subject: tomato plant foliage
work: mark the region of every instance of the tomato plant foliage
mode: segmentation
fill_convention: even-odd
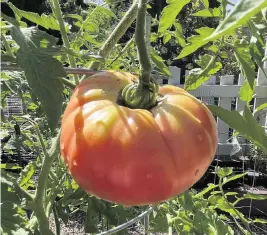
[[[89,3],[87,11],[83,11],[81,15],[61,12],[59,0],[48,0],[52,13],[43,15],[18,9],[13,3],[8,3],[14,14],[14,18],[1,13],[1,54],[2,58],[1,85],[1,134],[10,142],[2,144],[1,150],[10,153],[17,151],[21,154],[33,152],[35,156],[26,166],[20,158],[18,163],[9,161],[1,163],[1,234],[60,234],[61,223],[67,224],[70,216],[78,211],[86,214],[84,231],[88,233],[97,233],[130,221],[150,206],[127,207],[98,198],[110,199],[108,193],[103,185],[101,194],[95,196],[91,195],[98,186],[94,181],[87,180],[87,187],[82,187],[86,178],[79,178],[82,174],[76,169],[77,174],[73,174],[80,153],[85,154],[84,144],[91,145],[90,141],[84,141],[77,147],[74,141],[70,143],[73,153],[65,152],[59,140],[62,125],[66,144],[75,133],[72,128],[78,128],[83,121],[78,115],[75,123],[64,121],[64,110],[70,113],[78,111],[67,108],[77,102],[72,98],[74,88],[78,87],[75,91],[83,90],[83,99],[91,99],[98,103],[104,96],[115,97],[114,84],[99,77],[100,81],[94,84],[94,70],[110,70],[138,74],[144,72],[140,69],[139,38],[134,36],[126,44],[119,41],[142,10],[135,1],[127,11],[118,13],[113,1],[106,1],[101,5]],[[215,106],[208,106],[211,112],[235,130],[235,134],[242,135],[267,153],[267,133],[257,121],[254,115],[266,109],[266,104],[262,104],[252,113],[249,106],[255,92],[255,69],[258,68],[265,76],[264,59],[267,2],[263,0],[241,0],[229,9],[229,1],[219,0],[220,6],[216,8],[211,8],[208,1],[184,1],[168,0],[158,19],[152,19],[153,26],[157,26],[157,31],[146,36],[146,40],[150,39],[154,44],[148,50],[152,66],[152,76],[156,81],[159,76],[171,77],[168,67],[155,48],[155,43],[162,38],[165,43],[173,41],[182,47],[177,59],[186,57],[201,48],[205,51],[195,62],[196,67],[191,70],[185,82],[185,90],[195,90],[224,67],[225,47],[233,50],[233,58],[245,80],[239,92],[239,97],[244,103],[244,109],[240,113]],[[218,184],[210,184],[200,192],[190,189],[195,180],[191,180],[187,187],[163,197],[165,201],[152,206],[152,212],[149,217],[149,231],[154,232],[176,232],[180,234],[235,234],[228,222],[234,220],[243,234],[252,234],[251,225],[255,223],[267,223],[265,219],[255,219],[247,218],[235,208],[236,203],[244,199],[263,200],[267,197],[250,194],[237,195],[233,192],[225,193],[222,186],[245,175],[233,173],[233,168],[215,168],[219,180]],[[195,11],[191,16],[203,18],[210,17],[220,21],[219,26],[215,28],[204,26],[195,29],[195,34],[186,38],[184,34],[185,30],[179,22],[179,13],[192,3]],[[89,169],[84,166],[83,172],[88,178],[95,168],[104,175],[108,173],[113,162],[103,161],[103,156],[117,151],[116,144],[109,149],[104,146],[86,156],[102,159]],[[7,116],[4,112],[6,97],[15,96],[21,98],[24,115]],[[140,196],[141,186],[132,183],[131,195],[123,194],[122,203],[135,197],[149,197],[145,194]],[[60,32],[63,44],[59,42],[58,38],[49,34],[49,30]],[[115,201],[122,195],[109,185]],[[151,86],[148,95],[142,102],[154,98],[150,90],[157,89],[156,85]],[[164,146],[174,145],[180,139],[167,139]],[[93,136],[92,129],[94,125],[92,121],[86,130]],[[116,110],[110,109],[108,114],[115,119]],[[195,146],[186,146],[190,150],[202,147],[193,142]],[[141,178],[144,173],[142,169],[134,168]],[[236,202],[230,204],[228,197],[236,196]],[[131,100],[138,100],[130,88]],[[143,162],[149,170],[152,160]],[[157,183],[165,181],[167,185],[168,178],[161,177]],[[156,199],[164,190],[151,195]],[[93,91],[83,85],[87,83],[94,87]],[[55,228],[51,228],[51,219],[55,219]],[[117,233],[126,234],[128,230],[124,228]],[[127,75],[129,79],[135,80],[135,75]],[[171,173],[166,165],[166,175]],[[140,152],[132,152],[132,158]],[[103,111],[110,106],[104,104]],[[115,134],[120,135],[121,127]],[[201,162],[193,162],[199,167]],[[203,164],[202,174],[206,169]],[[106,94],[100,93],[105,89]],[[145,172],[148,177],[150,172]],[[144,186],[149,190],[149,185]],[[126,140],[118,138],[122,142]],[[109,164],[104,167],[100,165]]]

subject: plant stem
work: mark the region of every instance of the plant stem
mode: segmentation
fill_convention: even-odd
[[[145,84],[149,84],[150,80],[151,69],[151,65],[147,48],[147,41],[145,37],[145,33],[146,31],[144,22],[146,22],[146,6],[147,0],[139,0],[138,5],[137,19],[136,26],[135,35],[135,39],[137,47],[140,65],[140,73],[139,78],[141,82]]]
[[[225,194],[224,195],[223,184],[223,179],[221,176],[219,179],[219,188],[223,197],[224,197],[225,202],[227,203],[229,207],[231,207],[240,220],[245,226],[247,230],[248,230],[250,234],[253,234],[246,220],[240,216],[240,215],[236,208],[230,203],[229,202]],[[239,228],[241,227],[242,229],[242,226],[238,226]],[[245,234],[243,230],[241,229],[244,234]]]
[[[108,57],[109,54],[113,48],[116,44],[133,22],[135,19],[136,18],[137,6],[136,0],[134,0],[133,4],[132,5],[121,20],[113,31],[100,49],[98,55],[104,58]],[[89,67],[91,69],[99,69],[101,62],[97,61],[93,61]]]
[[[121,57],[121,55],[123,55],[133,43],[134,41],[134,37],[132,37],[126,44],[122,50],[118,53],[117,57],[112,60],[112,62],[107,66],[111,66],[117,59]]]
[[[59,78],[63,84],[64,85],[72,90],[76,87],[76,85],[72,83],[72,82],[65,78],[61,77]]]
[[[65,27],[63,19],[62,14],[59,3],[59,0],[49,0],[50,2],[51,7],[59,23],[61,35],[62,35],[62,39],[65,46],[66,47],[69,49],[71,48],[70,43],[68,39],[67,33]],[[76,63],[74,58],[72,55],[68,55],[69,61],[72,68],[76,67]],[[79,82],[79,79],[77,75],[74,75],[74,79],[76,86]]]
[[[53,207],[53,212],[55,221],[56,229],[56,235],[60,235],[60,221],[59,220],[57,211],[55,205]]]
[[[36,216],[38,220],[40,231],[42,235],[49,235],[54,233],[49,229],[49,222],[45,212],[45,193],[46,185],[48,177],[53,161],[55,158],[59,153],[59,148],[60,130],[58,134],[52,142],[52,146],[48,152],[45,156],[41,170],[38,180],[38,182],[35,196],[33,200],[33,209]]]

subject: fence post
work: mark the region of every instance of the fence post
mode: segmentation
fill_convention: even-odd
[[[236,100],[236,111],[240,112],[244,110],[244,108],[245,102],[239,99],[241,98],[237,97]],[[241,85],[242,86],[245,80],[245,77],[241,74],[240,73],[238,80],[238,85]],[[245,141],[244,137],[238,137],[238,142],[240,143],[244,143]]]
[[[180,85],[181,73],[181,69],[177,67],[173,66],[171,66],[170,65],[169,70],[171,73],[173,78],[168,80],[168,84],[173,85]]]

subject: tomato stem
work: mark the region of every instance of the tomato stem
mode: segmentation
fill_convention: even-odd
[[[135,39],[137,47],[140,66],[139,73],[139,82],[130,84],[123,89],[121,95],[122,100],[124,105],[130,108],[138,108],[149,109],[157,104],[159,86],[156,80],[151,77],[151,66],[150,59],[147,47],[149,40],[149,34],[146,35],[146,8],[147,0],[138,0],[137,20],[136,25],[135,35]]]
[[[146,16],[146,8],[147,0],[139,0],[138,5],[137,17],[135,33],[135,39],[138,52],[138,54],[140,65],[140,73],[139,78],[140,82],[145,84],[149,84],[150,80],[151,70],[151,65],[148,53],[145,36]]]

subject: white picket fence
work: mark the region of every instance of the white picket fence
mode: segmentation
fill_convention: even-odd
[[[205,83],[195,90],[188,92],[190,93],[204,102],[210,104],[217,105],[225,109],[230,110],[236,110],[239,112],[243,110],[245,103],[239,99],[238,93],[245,79],[242,75],[239,75],[238,79],[235,79],[234,75],[228,75],[226,76],[213,76]],[[241,137],[232,138],[232,132],[229,126],[224,122],[216,117],[217,122],[218,132],[218,142],[217,158],[220,156],[231,156],[240,151],[244,154],[249,154],[249,147],[246,140]],[[253,98],[253,113],[256,108],[262,104],[267,102],[267,79],[262,71],[259,69],[258,73],[255,73],[256,85],[255,90],[255,94]],[[185,84],[181,84],[181,69],[177,67],[168,67],[171,73],[173,78],[168,80],[167,83],[183,88]],[[263,110],[255,114],[255,115],[260,124],[267,129],[267,110]],[[267,61],[264,64],[264,69],[267,75]],[[187,76],[189,71],[186,71],[185,76],[185,81]],[[234,80],[238,80],[235,85]],[[161,80],[160,83],[164,83]],[[267,55],[267,48],[266,53]]]

